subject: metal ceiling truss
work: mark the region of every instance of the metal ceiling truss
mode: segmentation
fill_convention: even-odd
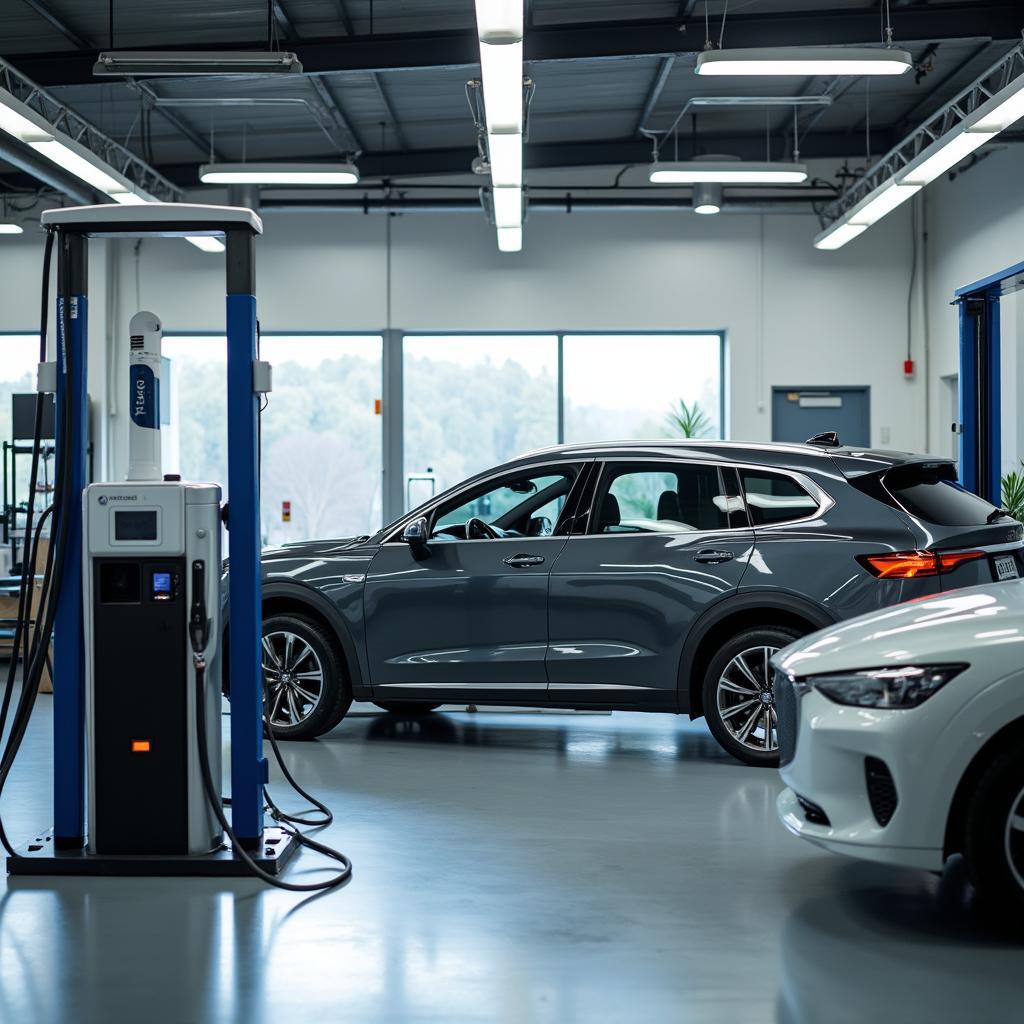
[[[926,148],[967,120],[977,109],[999,91],[1024,76],[1024,45],[1017,45],[952,100],[937,111],[895,145],[822,212],[821,221],[823,228],[827,228],[873,192],[898,174]]]
[[[432,32],[411,32],[295,40],[293,46],[307,73],[387,71],[421,68],[461,68],[479,63],[477,33],[463,29]],[[704,38],[702,16],[683,18],[535,26],[524,40],[524,61],[560,61],[662,56],[700,52]],[[829,11],[741,12],[729,17],[725,37],[730,48],[866,44],[879,39],[878,8],[849,8]],[[1017,0],[957,0],[939,5],[918,4],[901,9],[893,20],[898,40],[936,41],[945,39],[982,38],[1013,41],[1020,37],[1020,6]],[[26,72],[43,85],[94,84],[92,69],[98,52],[87,50],[71,53],[64,51],[11,55]],[[192,50],[252,48],[253,38],[206,45],[191,45]]]
[[[0,87],[40,115],[60,131],[86,148],[135,185],[140,191],[144,191],[161,201],[170,202],[182,201],[182,191],[127,148],[104,134],[4,61],[0,60]]]

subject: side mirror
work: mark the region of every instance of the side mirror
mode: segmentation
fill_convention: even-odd
[[[531,537],[541,537],[553,535],[553,527],[550,519],[545,516],[537,516],[530,519],[528,523],[527,531],[527,535]]]
[[[429,536],[429,525],[426,517],[420,517],[407,524],[402,535],[402,540],[408,544],[413,554],[417,559],[425,557],[429,554],[428,542]]]

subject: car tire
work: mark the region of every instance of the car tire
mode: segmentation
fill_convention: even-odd
[[[282,740],[309,740],[330,731],[342,720],[352,703],[351,688],[342,653],[336,640],[319,622],[300,613],[281,613],[268,616],[263,622],[261,655],[268,702],[266,714],[276,738]]]
[[[425,715],[436,710],[442,704],[411,701],[389,701],[381,702],[374,702],[376,706],[389,713],[402,717],[416,717]]]
[[[978,782],[967,812],[964,857],[968,874],[982,907],[999,911],[1000,916],[1024,913],[1024,752],[1014,749],[998,755]]]
[[[797,639],[801,635],[789,628],[769,626],[744,630],[721,646],[710,662],[703,681],[703,708],[711,733],[725,750],[748,765],[764,767],[777,767],[779,762],[777,728],[771,673],[765,671],[768,657]]]

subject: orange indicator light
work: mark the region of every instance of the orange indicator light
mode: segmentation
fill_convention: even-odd
[[[131,751],[134,753],[147,753],[151,751],[151,740],[133,740],[131,743]]]

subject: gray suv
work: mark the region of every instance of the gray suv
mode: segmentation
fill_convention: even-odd
[[[804,634],[858,614],[941,591],[1020,575],[1023,527],[958,484],[952,461],[898,453],[846,448],[827,435],[803,445],[669,440],[560,446],[532,453],[455,486],[371,537],[307,542],[263,552],[263,658],[271,724],[281,738],[311,738],[338,725],[354,699],[369,700],[398,715],[422,715],[445,703],[671,712],[704,717],[723,748],[750,765],[777,764],[777,720],[769,661],[775,652]]]

